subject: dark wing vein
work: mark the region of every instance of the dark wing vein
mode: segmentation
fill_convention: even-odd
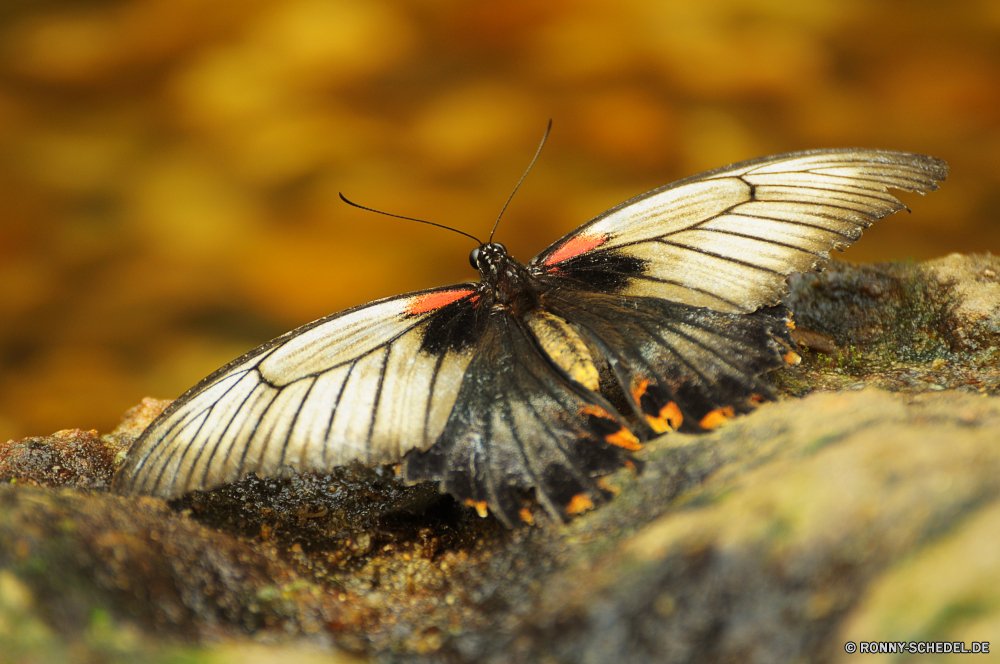
[[[179,426],[183,429],[186,424],[195,419],[202,413],[212,408],[219,399],[215,399],[212,404],[201,410],[196,412],[193,416],[185,418],[178,418],[167,430],[161,437],[161,442]],[[243,377],[235,381],[223,394],[223,396],[243,380],[251,371],[256,372],[256,367],[250,367],[243,372]],[[154,461],[149,455],[142,462]],[[214,383],[205,387],[207,388],[218,383]],[[229,374],[233,376],[238,374]]]
[[[168,468],[178,452],[181,448],[174,447],[167,456],[157,475],[154,487],[159,487],[160,482],[164,472]],[[217,402],[214,402],[211,406],[203,411],[204,416],[194,434],[192,440],[196,439],[202,429],[208,421]],[[180,465],[190,448],[191,447],[185,447],[181,456],[181,460],[178,465]],[[197,420],[200,415],[193,419]]]
[[[845,194],[865,199],[869,199],[883,203],[894,203],[897,199],[886,191],[880,195],[866,192],[874,192],[878,190],[861,188],[851,189],[844,187],[822,187],[812,183],[808,184],[800,183],[775,183],[768,182],[751,185],[755,191],[762,188],[773,189],[785,189],[808,190]],[[823,194],[822,198],[835,200],[862,203],[859,201],[852,201],[848,198]],[[755,196],[752,200],[767,200]]]
[[[423,427],[422,436],[425,440],[428,429],[429,431],[431,409],[433,405],[433,398],[435,389],[442,365],[446,357],[446,353],[439,353],[436,359],[435,366],[429,382],[429,396],[424,408],[424,422]]]
[[[212,411],[219,400],[217,398],[212,404],[189,417],[179,419],[168,431],[174,431],[179,425],[181,430],[204,414],[205,418],[195,435],[196,436],[210,416]],[[141,466],[149,464],[152,468],[159,462],[163,453],[169,449],[169,445],[165,445],[165,436],[161,438],[149,455],[144,458]],[[157,475],[155,486],[158,486],[162,474],[177,451],[176,449],[170,450],[169,456]],[[227,394],[246,378],[252,369],[248,369],[242,376],[226,389],[222,396]]]
[[[795,245],[775,240],[724,229],[707,228],[703,228],[699,230],[709,232],[749,239],[764,243],[782,247],[822,258],[825,257],[825,252],[814,252]]]
[[[212,450],[206,463],[202,474],[201,485],[203,485],[211,469],[213,461],[217,452],[221,446],[221,442],[225,437],[233,423],[238,419],[239,414],[246,405],[248,400],[253,396],[256,391],[256,386],[249,391],[224,427],[215,445],[212,446]],[[199,451],[199,456],[193,463],[192,468],[196,467],[202,451]]]
[[[279,469],[284,466],[287,449],[290,441],[291,436],[297,422],[302,409],[312,391],[315,386],[318,379],[315,377],[304,395],[299,399],[293,416],[289,425],[286,429],[284,441],[282,445],[281,453],[277,467]]]
[[[432,312],[430,315],[422,318],[396,335],[383,342],[369,348],[366,352],[359,356],[355,356],[342,362],[328,366],[321,370],[306,374],[301,375],[281,385],[272,383],[266,378],[261,375],[261,380],[270,386],[280,390],[287,386],[305,379],[316,378],[351,363],[354,363],[358,359],[369,356],[378,351],[386,348],[422,324],[427,322],[429,318],[441,312]]]
[[[370,410],[368,432],[366,436],[365,445],[366,450],[365,457],[366,463],[371,456],[372,433],[375,425],[376,417],[380,403],[386,371],[391,353],[391,348],[386,347],[384,355],[379,372],[379,376],[373,401],[372,407]]]
[[[247,442],[242,451],[235,476],[236,481],[240,479],[244,476],[244,471],[247,454],[252,446],[260,425],[266,418],[268,413],[273,405],[277,400],[278,394],[274,394],[265,407],[259,418],[254,423],[250,433],[247,438]],[[261,448],[264,449],[265,441],[261,441]]]
[[[324,436],[324,440],[328,440],[332,429],[332,424],[347,385],[350,379],[351,374],[357,364],[358,358],[355,358],[351,363],[347,373],[340,386],[336,400],[331,410],[329,419]],[[323,459],[324,465],[328,465],[327,453],[328,445],[323,445]]]
[[[741,375],[744,373],[744,369],[736,364],[713,347],[703,342],[689,334],[681,330],[678,326],[670,325],[669,328],[672,333],[694,345],[713,355],[726,365]],[[646,331],[657,338],[667,343],[663,337],[650,330],[644,323],[641,323]],[[693,325],[693,326],[713,334],[717,331],[707,326]],[[667,344],[670,349],[679,357],[683,356],[673,345]]]
[[[820,198],[811,200],[803,200],[792,198],[771,199],[761,198],[756,198],[752,200],[763,203],[792,203],[802,205],[821,205],[821,206],[844,211],[851,214],[859,214],[869,216],[874,216],[865,210],[868,208],[861,208],[835,204],[827,201],[838,201],[851,202],[847,200],[826,196]]]
[[[780,272],[745,261],[713,252],[706,251],[706,250],[666,240],[662,238],[657,238],[653,241],[671,246],[730,262],[735,263],[750,268],[780,276],[784,276]]]
[[[749,219],[759,219],[764,221],[768,221],[812,228],[840,236],[849,241],[853,241],[855,239],[838,230],[797,220],[787,219],[753,214],[734,211],[727,214],[727,216],[736,216]],[[811,216],[821,216],[832,221],[849,221],[849,220],[827,215],[821,215],[817,214]],[[754,236],[747,236],[756,239],[761,239]],[[860,228],[865,227],[855,224]]]

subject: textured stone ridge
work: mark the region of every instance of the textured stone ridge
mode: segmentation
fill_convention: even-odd
[[[678,447],[695,446],[701,459],[714,458],[718,465],[702,484],[674,499],[673,508],[618,543],[611,553],[570,566],[554,575],[527,625],[535,654],[539,648],[559,661],[613,661],[671,661],[723,661],[768,662],[836,658],[846,640],[982,639],[998,638],[997,585],[983,586],[1000,575],[1000,529],[988,527],[1000,509],[1000,399],[947,392],[913,397],[865,389],[856,393],[823,394],[766,406],[708,441],[681,436],[649,454],[654,465]],[[937,623],[950,606],[968,607],[968,615],[953,615],[953,623]],[[916,611],[909,593],[918,593],[925,606]]]
[[[797,278],[789,299],[795,309],[803,364],[774,376],[784,397],[707,435],[668,435],[645,446],[645,472],[623,471],[604,480],[616,499],[561,526],[536,513],[538,525],[511,532],[438,494],[432,486],[404,487],[389,468],[342,468],[329,475],[277,480],[249,478],[230,487],[169,502],[108,494],[109,477],[130,442],[166,403],[146,400],[109,435],[74,430],[0,445],[0,645],[17,660],[102,661],[235,661],[252,638],[267,656],[320,652],[343,661],[562,662],[713,662],[836,661],[848,640],[1000,641],[1000,409],[997,340],[1000,318],[996,257],[950,257],[920,265],[834,266],[823,275]]]
[[[913,391],[950,388],[996,394],[1000,389],[1000,258],[988,254],[965,256],[957,254],[921,264],[884,264],[862,265],[834,262],[823,273],[793,276],[790,280],[792,290],[786,301],[792,309],[797,328],[793,334],[809,360],[793,371],[775,374],[775,380],[790,394],[803,394],[818,388],[835,389],[852,385],[862,379],[866,384],[892,390]]]
[[[989,255],[970,255],[953,254],[946,257],[925,263],[922,267],[922,273],[928,277],[948,286],[954,299],[949,318],[953,328],[951,335],[953,350],[981,353],[996,360],[999,353],[997,341],[1000,336],[1000,258]]]

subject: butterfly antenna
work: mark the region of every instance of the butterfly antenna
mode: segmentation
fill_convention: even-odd
[[[360,205],[353,202],[346,198],[343,194],[338,192],[341,199],[346,203],[354,207],[383,215],[417,222],[433,226],[452,231],[472,239],[479,245],[483,244],[480,239],[472,235],[454,228],[445,225],[409,217],[385,212],[372,208]]]
[[[492,239],[501,217],[521,184],[533,166],[539,155],[547,139],[552,127],[552,119],[550,119],[539,146],[535,154],[528,167],[509,196],[496,221],[489,237],[489,242],[492,243]]]

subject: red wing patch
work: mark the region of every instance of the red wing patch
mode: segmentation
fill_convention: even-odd
[[[579,235],[570,239],[552,254],[544,261],[544,265],[550,265],[558,263],[591,250],[605,243],[610,237],[605,234],[598,236]]]
[[[411,315],[421,314],[441,308],[457,300],[476,292],[472,290],[448,290],[437,292],[429,293],[415,297],[411,302],[406,312]]]

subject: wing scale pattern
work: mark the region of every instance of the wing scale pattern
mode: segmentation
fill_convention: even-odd
[[[945,162],[931,157],[904,153],[854,149],[796,153],[747,162],[699,175],[636,197],[595,218],[544,251],[531,263],[536,273],[560,273],[586,284],[591,273],[615,271],[614,263],[620,264],[618,293],[654,297],[728,313],[747,313],[776,304],[786,292],[785,278],[791,273],[819,269],[828,259],[828,251],[851,245],[872,222],[905,207],[886,190],[892,188],[920,192],[933,191],[948,172]],[[576,247],[594,247],[585,252],[573,252]]]
[[[321,470],[355,461],[371,464],[397,462],[409,449],[430,447],[440,434],[454,405],[460,384],[475,347],[468,327],[449,325],[449,320],[461,318],[471,309],[476,292],[473,287],[459,286],[384,300],[325,318],[289,333],[220,369],[171,405],[138,439],[115,481],[117,488],[171,498],[194,489],[207,489],[240,479],[248,472],[279,476],[292,471]],[[435,352],[427,352],[428,332],[433,327]]]
[[[760,376],[787,363],[785,356],[791,348],[786,308],[778,307],[762,310],[750,315],[726,314],[654,299],[553,289],[550,304],[552,310],[570,320],[609,358],[628,407],[641,420],[637,431],[645,431],[644,438],[663,431],[640,426],[658,416],[666,404],[673,403],[683,416],[672,428],[696,431],[712,428],[701,424],[710,413],[731,407],[735,412],[748,412],[758,400],[772,396],[771,387]]]
[[[489,506],[508,527],[519,521],[522,504],[514,490],[535,488],[537,499],[555,519],[563,519],[574,502],[594,505],[604,498],[594,478],[622,467],[626,455],[616,435],[635,440],[619,414],[600,394],[581,388],[552,367],[543,356],[528,333],[516,320],[499,312],[491,315],[479,349],[471,362],[453,412],[438,442],[428,451],[413,450],[405,459],[404,472],[407,481],[441,480],[441,489],[472,506]]]

